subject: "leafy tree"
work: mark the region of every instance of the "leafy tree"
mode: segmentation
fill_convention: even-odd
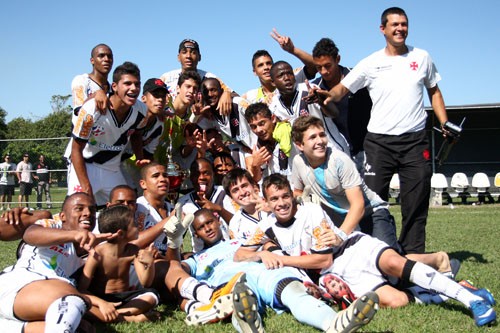
[[[36,162],[40,154],[45,155],[47,164],[51,170],[60,169],[66,169],[66,163],[63,159],[64,152],[69,139],[50,140],[50,139],[41,140],[19,141],[15,139],[57,138],[68,137],[71,130],[71,106],[67,105],[70,95],[63,96],[59,95],[53,95],[51,101],[51,106],[53,111],[48,115],[40,120],[34,121],[20,117],[14,119],[7,124],[6,138],[10,139],[3,150],[10,153],[14,162],[20,161],[23,153],[28,152],[32,163]],[[57,172],[52,174],[54,179],[60,179],[65,178],[66,172]]]
[[[70,105],[68,105],[68,101],[72,96],[71,94],[69,95],[53,95],[50,102],[53,112],[65,111],[69,113],[73,110],[72,109]]]
[[[7,115],[7,111],[5,111],[1,106],[0,108],[0,140],[5,140],[6,138],[7,129],[7,125],[5,121],[5,119]],[[5,148],[6,144],[7,145],[5,141],[0,141],[0,152],[3,152]]]

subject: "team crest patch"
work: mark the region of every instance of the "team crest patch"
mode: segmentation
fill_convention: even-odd
[[[82,189],[81,185],[77,184],[79,185],[75,185],[73,189],[74,192],[83,192],[83,187]]]
[[[306,109],[301,109],[299,112],[299,116],[309,116],[310,114],[308,110]]]
[[[412,71],[416,71],[417,70],[419,66],[418,65],[415,61],[414,61],[410,63],[410,68]]]
[[[423,152],[423,156],[425,160],[430,160],[430,151],[427,149],[426,148]]]
[[[231,125],[235,127],[239,126],[239,120],[235,118],[231,120]]]
[[[92,129],[92,133],[94,137],[97,137],[106,134],[106,133],[103,126],[94,126]]]

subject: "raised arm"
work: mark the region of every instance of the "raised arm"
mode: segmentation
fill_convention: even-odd
[[[316,68],[314,64],[312,55],[301,49],[296,47],[295,46],[292,40],[289,36],[280,35],[276,29],[277,28],[273,28],[273,30],[270,34],[273,39],[277,42],[283,50],[293,55],[299,59],[305,65],[305,69],[306,77],[309,79],[313,79],[317,72]]]

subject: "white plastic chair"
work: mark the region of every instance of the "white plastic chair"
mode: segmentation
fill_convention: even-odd
[[[431,180],[431,188],[435,190],[437,192],[444,192],[446,191],[448,187],[448,183],[446,178],[444,174],[440,173],[436,173],[432,175]]]
[[[436,173],[432,175],[431,180],[431,187],[435,194],[434,201],[436,205],[441,205],[443,200],[442,199],[443,197],[446,198],[448,204],[452,204],[451,198],[448,192],[447,193],[448,186],[448,182],[444,174],[440,173]]]
[[[465,173],[462,173],[458,172],[460,173],[455,173],[452,177],[450,186],[458,193],[465,192],[468,188],[470,186],[469,181]]]
[[[451,180],[450,185],[461,199],[463,205],[467,203],[467,197],[470,197],[470,193],[467,191],[469,187],[470,186],[469,181],[465,173],[459,172],[453,175]]]
[[[480,172],[475,174],[474,174],[471,185],[476,189],[478,196],[478,200],[479,204],[487,203],[486,202],[486,197],[490,203],[494,202],[493,198],[489,192],[489,189],[491,185],[490,181],[488,177],[485,173]]]
[[[479,172],[479,173],[474,174],[473,178],[472,179],[472,187],[476,188],[476,189],[478,193],[482,192],[483,193],[488,191],[490,186],[491,186],[490,181],[487,175],[484,173]]]

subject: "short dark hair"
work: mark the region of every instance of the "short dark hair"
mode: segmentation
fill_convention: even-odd
[[[70,200],[71,199],[74,197],[79,196],[79,195],[86,196],[90,198],[92,198],[90,195],[84,192],[76,192],[66,196],[63,201],[61,210],[65,212],[66,206]]]
[[[152,162],[147,164],[141,168],[140,173],[141,179],[144,180],[146,179],[146,176],[149,169],[153,167],[160,166],[158,165],[164,166],[164,165],[154,161]]]
[[[189,70],[187,71],[185,71],[180,74],[177,84],[179,87],[187,80],[191,79],[195,81],[198,85],[199,88],[201,85],[201,78],[197,71]]]
[[[134,193],[136,193],[136,191],[130,186],[125,184],[121,184],[121,185],[114,186],[110,192],[109,199],[113,198],[116,192],[116,191],[123,190],[128,190]]]
[[[98,44],[92,48],[91,53],[91,58],[93,58],[94,57],[96,52],[99,47],[105,47],[107,48],[112,52],[111,48],[106,44],[102,43],[101,43],[99,44]]]
[[[197,158],[197,159],[191,163],[190,168],[190,174],[193,175],[197,173],[199,173],[199,163],[201,162],[205,162],[209,164],[212,171],[212,175],[213,173],[213,166],[211,161],[204,157]]]
[[[261,57],[266,56],[272,59],[271,60],[273,63],[273,59],[272,57],[267,50],[258,50],[253,54],[252,59],[252,68],[255,68],[255,61],[256,59]]]
[[[249,105],[245,112],[245,120],[249,123],[256,117],[260,114],[264,117],[271,119],[272,115],[272,113],[269,108],[267,104],[260,102],[256,103],[254,103]]]
[[[119,230],[127,231],[130,221],[134,219],[134,214],[132,210],[127,207],[123,205],[116,205],[103,209],[100,213],[98,219],[98,225],[100,233],[115,233]]]
[[[113,73],[113,81],[114,83],[118,83],[124,74],[125,75],[130,75],[135,76],[139,81],[140,79],[140,71],[137,65],[131,62],[127,61],[115,68],[114,72]]]
[[[248,178],[247,179],[252,186],[258,185],[257,184],[252,176],[247,169],[235,168],[234,169],[228,172],[224,177],[222,181],[222,185],[226,194],[230,196],[230,188],[235,185],[238,181],[244,178]]]
[[[332,39],[328,38],[321,38],[315,45],[312,52],[312,56],[315,58],[323,56],[331,56],[335,60],[338,56],[339,49],[338,48]]]
[[[287,177],[278,173],[274,173],[264,178],[262,185],[262,191],[265,199],[267,199],[267,196],[266,191],[270,186],[274,186],[279,189],[288,189],[291,193],[292,191],[291,186],[289,181],[288,181]]]
[[[206,214],[213,216],[217,218],[213,211],[207,208],[200,208],[202,209],[198,209],[194,214],[194,218],[193,222],[200,216]],[[192,226],[193,230],[195,230],[194,227],[193,228]]]
[[[385,27],[388,21],[388,15],[395,14],[402,15],[406,17],[406,18],[408,22],[408,17],[404,10],[398,7],[391,7],[384,10],[381,16],[381,24],[384,28]]]
[[[319,127],[324,129],[324,125],[322,120],[316,117],[312,116],[304,116],[296,119],[292,127],[292,141],[295,143],[302,143],[303,139],[304,132],[312,126]]]
[[[274,70],[277,66],[284,65],[288,66],[293,69],[291,65],[288,62],[281,60],[276,62],[271,66],[270,73],[271,77],[274,81]]]
[[[210,77],[205,77],[201,83],[201,91],[204,96],[205,96],[206,92],[205,94],[206,88],[205,83],[209,81],[217,82],[216,83],[216,84],[218,87],[219,92],[222,92],[223,90],[220,81],[216,78]]]

